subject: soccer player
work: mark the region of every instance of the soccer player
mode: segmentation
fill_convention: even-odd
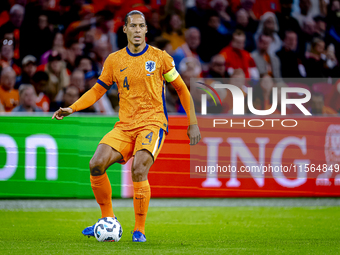
[[[136,242],[145,242],[145,223],[150,197],[150,188],[147,177],[149,169],[156,159],[162,146],[168,130],[168,123],[165,105],[165,92],[164,79],[173,85],[177,92],[188,117],[188,125],[187,134],[190,140],[190,145],[196,145],[201,138],[195,114],[193,101],[187,87],[175,68],[173,60],[166,52],[146,44],[145,39],[147,28],[144,14],[138,11],[131,11],[126,16],[123,31],[127,34],[128,43],[127,47],[111,54],[106,59],[101,75],[96,84],[77,101],[68,108],[61,108],[55,112],[52,118],[60,120],[74,112],[87,108],[93,104],[116,82],[118,88],[120,101],[119,120],[115,125],[113,130],[106,134],[100,142],[94,155],[90,161],[90,181],[97,202],[101,209],[102,217],[115,217],[113,211],[111,185],[105,170],[115,162],[124,164],[134,155],[131,171],[134,189],[134,194],[133,198],[135,215],[135,225],[132,240]],[[82,233],[88,236],[94,236],[94,225],[84,229]]]

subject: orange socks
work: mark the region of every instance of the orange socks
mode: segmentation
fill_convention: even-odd
[[[134,197],[133,197],[135,216],[135,226],[134,231],[138,230],[139,231],[144,234],[145,234],[145,223],[149,204],[151,192],[150,191],[150,186],[148,180],[140,182],[133,182],[134,190]]]
[[[110,182],[106,172],[105,173],[105,174],[98,176],[90,176],[91,186],[97,202],[100,206],[102,214],[102,218],[107,217],[114,217],[114,215],[112,205],[112,190]]]
[[[148,180],[140,182],[133,182],[134,190],[134,199],[133,197],[135,216],[135,226],[134,231],[138,230],[144,234],[145,234],[145,223],[151,194],[150,190],[150,186]],[[100,206],[102,214],[102,218],[107,217],[114,217],[112,205],[112,190],[110,182],[106,173],[100,176],[90,176],[91,186],[97,202]]]

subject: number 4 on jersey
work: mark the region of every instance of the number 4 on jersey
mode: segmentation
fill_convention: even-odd
[[[128,88],[126,89],[129,90],[129,85],[127,79],[127,77],[125,77],[123,85],[124,88]]]

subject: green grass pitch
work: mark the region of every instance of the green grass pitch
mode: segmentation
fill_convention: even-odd
[[[117,243],[100,243],[94,238],[84,237],[81,233],[83,228],[95,223],[100,215],[99,209],[36,209],[14,210],[0,210],[0,254],[163,254],[283,254],[340,254],[340,207],[172,207],[150,207],[148,214],[146,229],[147,243],[132,243],[130,233],[134,225],[134,215],[133,208],[114,208],[115,213],[122,225],[124,233],[121,240]]]

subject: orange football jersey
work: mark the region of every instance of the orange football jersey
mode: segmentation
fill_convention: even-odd
[[[0,87],[0,102],[4,107],[6,112],[9,112],[18,105],[19,105],[19,94],[18,90],[14,89],[13,89],[9,91],[5,90],[1,85]]]
[[[119,96],[119,106],[120,104],[119,117],[120,121],[114,126],[124,130],[130,130],[142,126],[153,124],[163,128],[166,132],[168,125],[165,98],[165,87],[163,75],[175,72],[173,58],[165,52],[147,44],[142,52],[134,54],[127,47],[109,55],[105,62],[102,73],[97,82],[102,86],[107,89],[115,83],[117,84]]]

